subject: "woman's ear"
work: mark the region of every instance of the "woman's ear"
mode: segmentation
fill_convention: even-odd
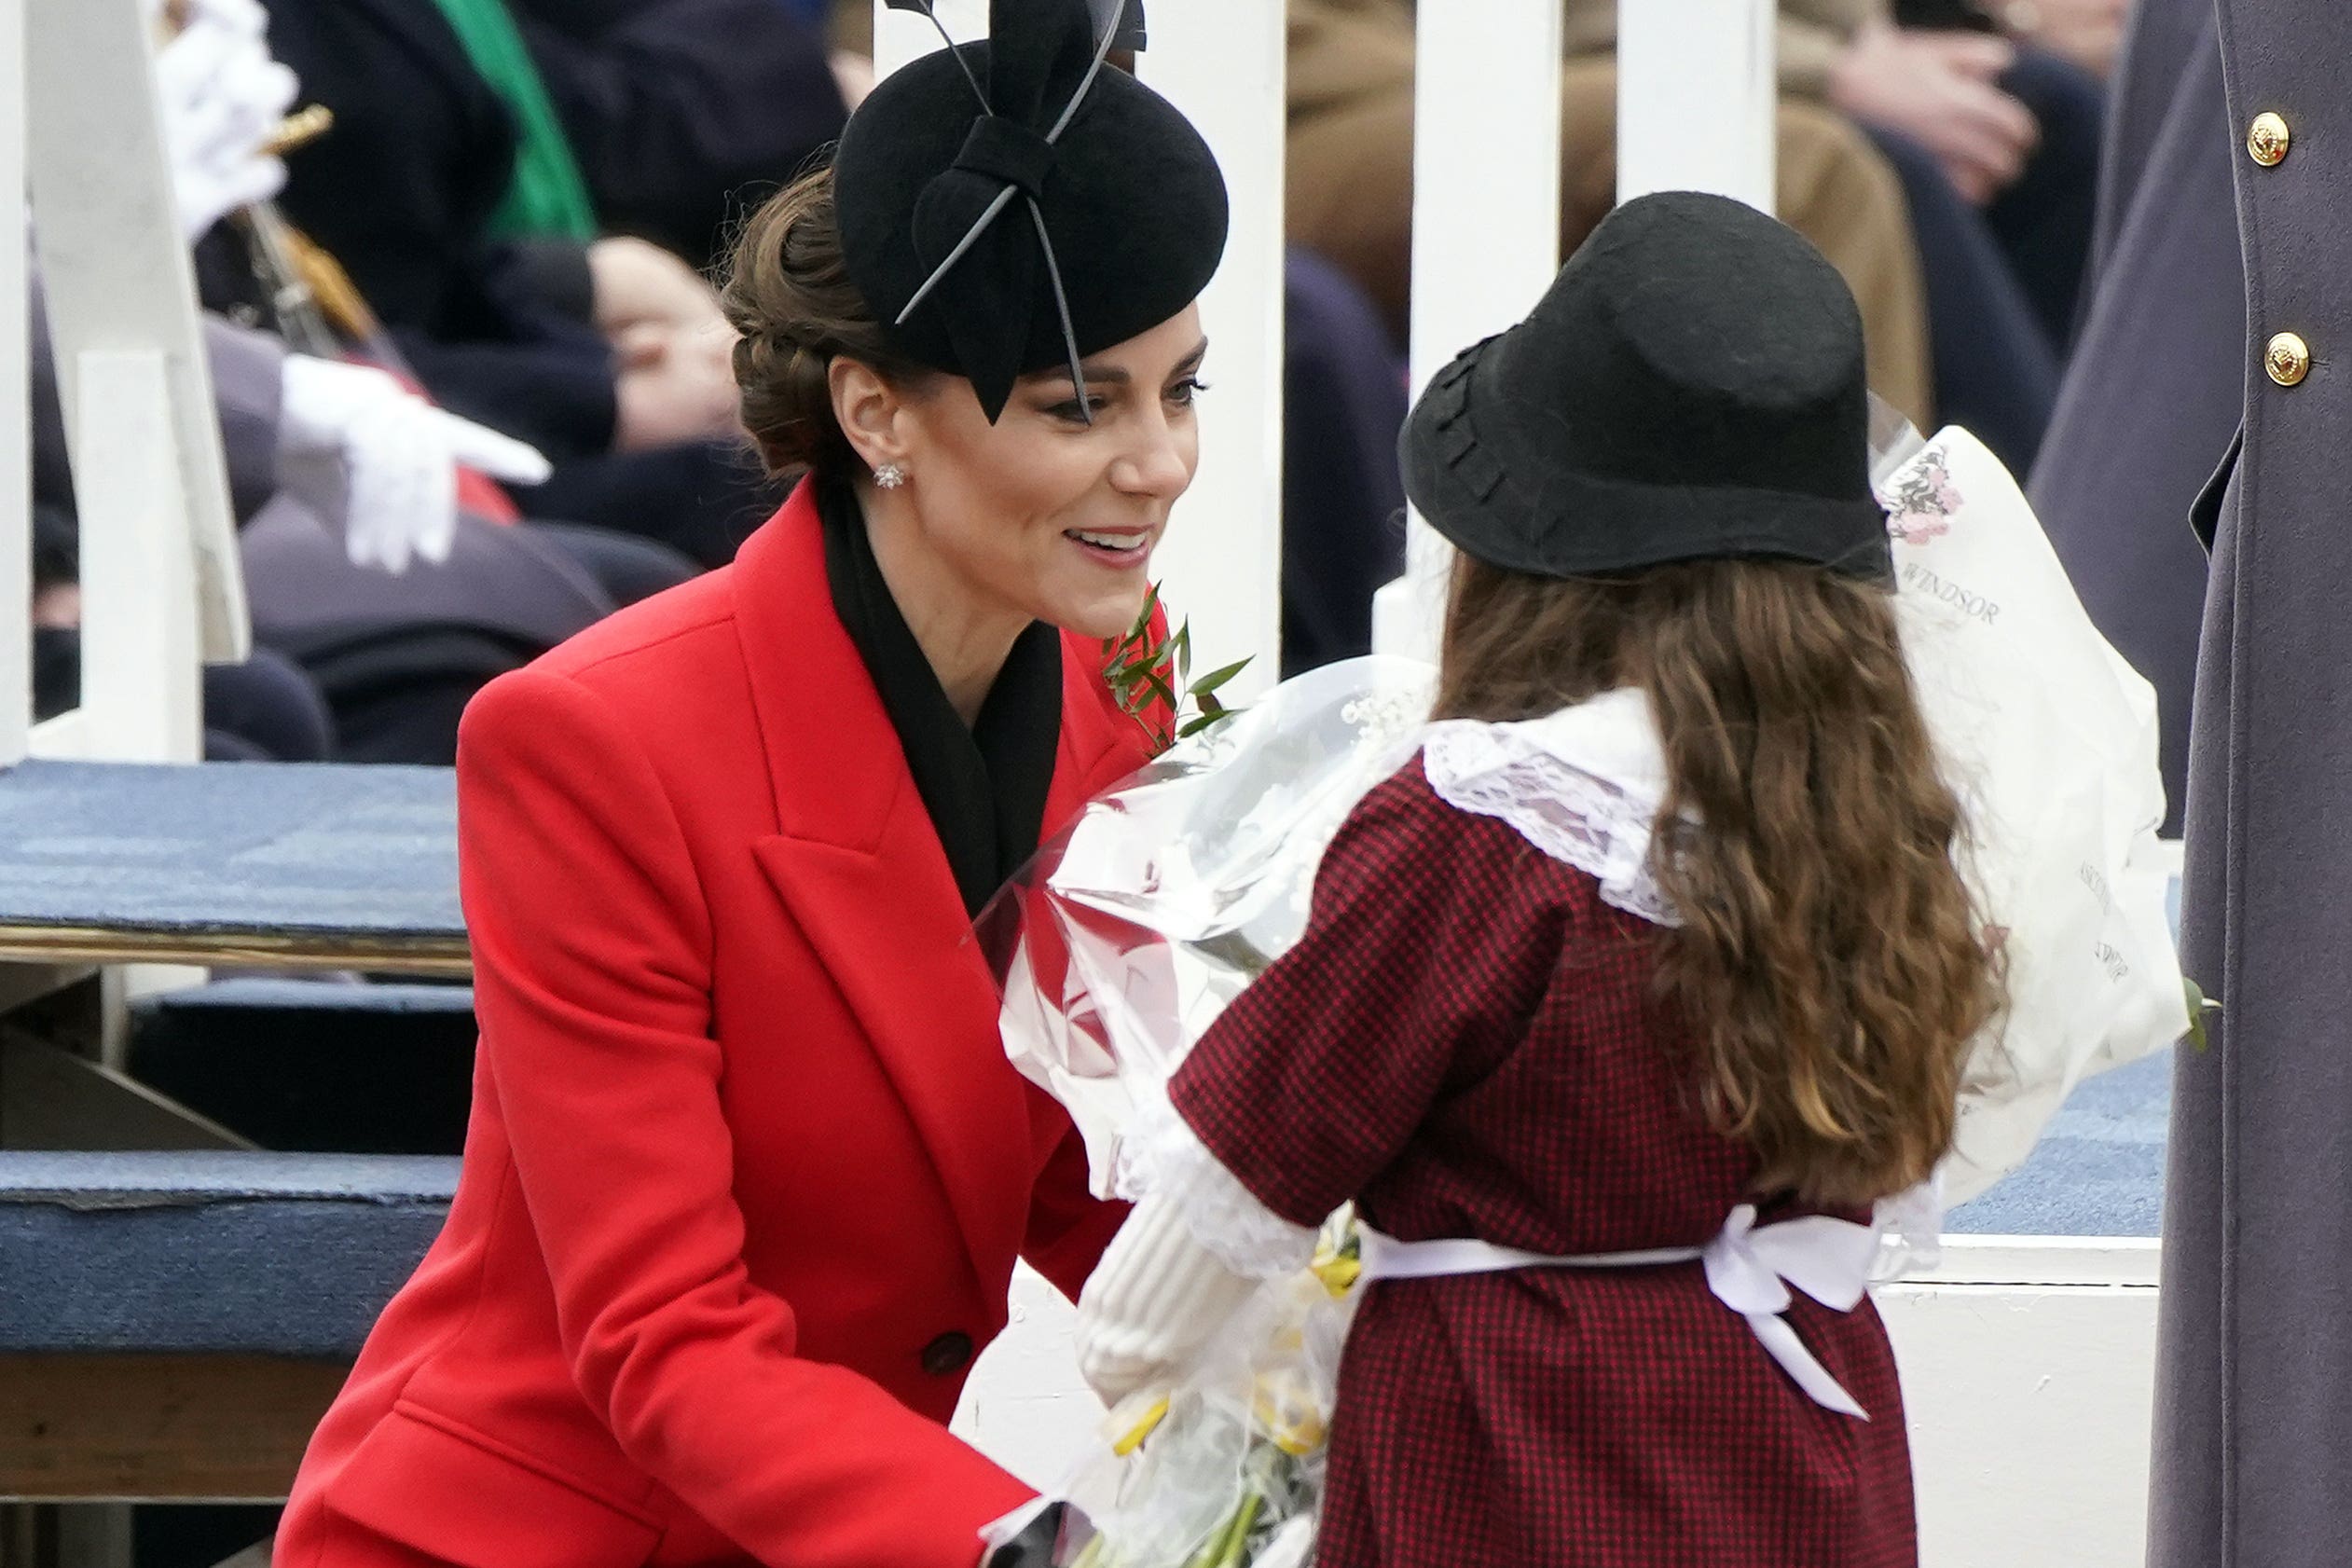
[[[845,438],[871,470],[888,464],[905,465],[908,456],[904,427],[907,406],[896,388],[868,365],[844,355],[835,355],[827,370],[834,415]]]

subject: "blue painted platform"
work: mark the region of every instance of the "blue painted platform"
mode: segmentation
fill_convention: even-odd
[[[462,973],[465,951],[457,882],[454,777],[449,769],[241,763],[177,766],[32,761],[0,773],[0,957],[213,959],[400,967]]]
[[[2173,1062],[2166,1052],[2084,1082],[2069,1096],[2024,1168],[1947,1217],[1947,1231],[1973,1234],[2151,1237],[2158,1236]]]
[[[1973,1234],[2141,1237],[2159,1236],[2173,1062],[2167,1051],[2082,1083],[2059,1109],[2025,1167],[1946,1217],[1949,1231]],[[2167,905],[2177,941],[2181,882],[2173,878]]]

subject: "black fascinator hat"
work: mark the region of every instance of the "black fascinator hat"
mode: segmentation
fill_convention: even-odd
[[[1809,561],[1861,578],[1891,579],[1886,519],[1869,481],[1867,388],[1861,314],[1840,274],[1795,230],[1736,200],[1692,192],[1667,192],[1630,200],[1601,224],[1523,323],[1465,351],[1435,378],[1412,412],[1399,446],[1408,493],[1429,523],[1466,554],[1497,567],[1547,577],[1602,574],[1702,557],[1755,557]]]
[[[1218,267],[1229,226],[1225,182],[1206,142],[1176,106],[1107,61],[1111,49],[1136,42],[1141,7],[1079,0],[991,0],[991,38],[942,50],[909,64],[878,85],[847,123],[833,163],[834,197],[850,278],[898,349],[915,362],[970,378],[990,420],[998,418],[1019,376],[1080,361],[1170,320],[1199,296]],[[930,13],[925,0],[888,0],[894,7]]]

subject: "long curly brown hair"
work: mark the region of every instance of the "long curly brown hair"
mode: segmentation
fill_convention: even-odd
[[[1682,925],[1660,932],[1659,997],[1697,1043],[1696,1094],[1712,1125],[1756,1151],[1759,1194],[1791,1193],[1814,1205],[1861,1205],[1924,1180],[1951,1144],[1967,1043],[2003,1006],[2002,974],[1953,859],[1964,846],[1961,807],[1938,770],[1901,653],[1891,597],[1885,589],[1799,563],[1723,559],[1673,564],[1610,579],[1556,580],[1506,571],[1465,557],[1454,580],[1442,655],[1438,716],[1502,721],[1534,718],[1619,686],[1645,691],[1660,731],[1670,784],[1658,820],[1685,825],[1653,836],[1651,872],[1681,913]]]

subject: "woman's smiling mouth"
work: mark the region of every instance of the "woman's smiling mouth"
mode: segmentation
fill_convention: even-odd
[[[1123,569],[1140,566],[1148,560],[1152,541],[1151,530],[1126,531],[1085,530],[1065,530],[1064,537],[1077,543],[1092,558],[1107,566]]]

